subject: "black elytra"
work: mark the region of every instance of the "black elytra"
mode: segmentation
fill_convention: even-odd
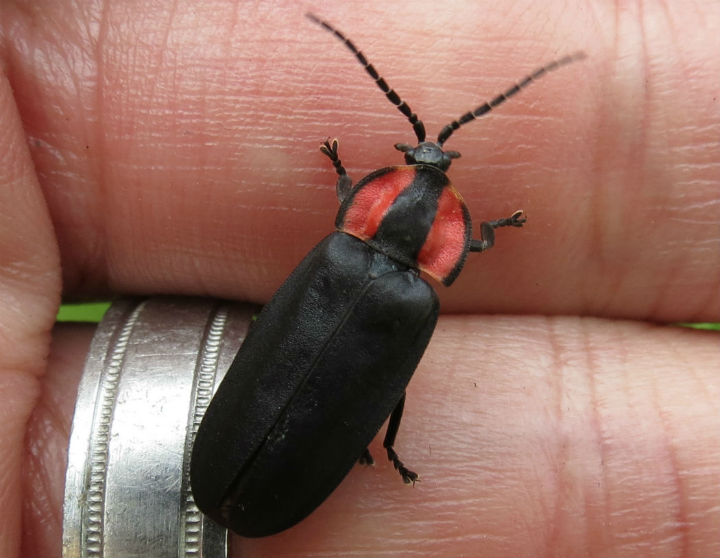
[[[567,56],[540,68],[497,97],[444,126],[435,142],[426,141],[424,124],[343,33],[311,13],[306,17],[335,35],[352,52],[386,96],[410,122],[419,143],[414,147],[400,142],[394,147],[404,153],[406,165],[379,169],[353,185],[338,155],[338,140],[325,141],[320,150],[330,159],[338,176],[336,188],[340,205],[335,229],[306,256],[259,314],[208,408],[194,440],[191,463],[191,483],[195,502],[203,512],[241,536],[257,537],[275,534],[300,522],[327,498],[356,462],[373,463],[368,447],[386,419],[390,417],[383,445],[390,461],[406,483],[414,483],[419,477],[402,463],[394,448],[405,402],[405,389],[426,348],[438,319],[439,303],[435,291],[419,272],[450,286],[461,270],[468,252],[481,252],[493,246],[495,228],[522,226],[526,220],[521,209],[506,218],[480,223],[480,238],[473,240],[471,219],[467,207],[445,173],[459,153],[441,148],[458,127],[488,112],[549,71],[584,57],[583,52]]]

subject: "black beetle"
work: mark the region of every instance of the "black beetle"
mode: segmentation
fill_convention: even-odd
[[[387,455],[406,482],[414,482],[418,476],[403,465],[393,447],[401,419],[407,385],[432,335],[438,316],[438,298],[432,287],[419,276],[419,270],[449,286],[459,274],[468,252],[480,252],[494,246],[494,228],[510,226],[519,227],[526,221],[521,210],[504,219],[480,223],[481,240],[472,239],[470,212],[444,172],[460,153],[442,150],[443,143],[460,126],[490,111],[546,72],[583,57],[581,52],[544,66],[492,100],[443,127],[436,142],[425,141],[424,124],[378,74],[352,42],[326,22],[309,13],[307,17],[338,37],[353,53],[389,99],[411,122],[419,145],[395,144],[408,165],[377,170],[353,186],[338,156],[336,139],[320,146],[337,171],[337,195],[341,205],[336,220],[336,229],[308,254],[260,313],[206,412],[194,442],[191,465],[191,483],[196,504],[203,512],[242,536],[256,537],[274,534],[301,521],[326,499],[357,461],[373,462],[367,447],[389,415],[390,419],[384,442]]]

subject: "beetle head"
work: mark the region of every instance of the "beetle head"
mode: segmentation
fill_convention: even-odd
[[[406,144],[401,143],[395,144],[395,148],[404,153],[406,163],[410,165],[419,164],[423,164],[435,167],[445,172],[448,169],[452,160],[461,157],[460,153],[456,151],[445,151],[436,143],[428,141],[421,141],[416,147]]]

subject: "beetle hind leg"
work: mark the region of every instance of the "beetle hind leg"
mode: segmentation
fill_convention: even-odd
[[[331,161],[338,175],[338,180],[336,186],[336,192],[338,199],[341,203],[349,195],[352,190],[352,182],[345,169],[343,166],[338,154],[338,141],[336,138],[332,140],[326,140],[320,147],[321,152],[327,156]]]
[[[393,447],[397,436],[404,408],[405,398],[404,394],[393,411],[390,417],[386,434],[383,445],[387,452],[388,460],[392,462],[394,467],[400,474],[406,484],[410,483],[414,484],[419,478],[418,474],[407,468],[399,458]]]

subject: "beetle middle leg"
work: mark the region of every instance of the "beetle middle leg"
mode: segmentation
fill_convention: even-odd
[[[369,448],[366,448],[363,453],[358,459],[358,463],[362,465],[366,465],[370,466],[374,465],[374,460],[371,453],[370,452]]]
[[[405,398],[405,393],[403,395],[390,416],[386,434],[383,445],[387,452],[388,459],[393,463],[394,467],[401,475],[405,484],[414,483],[418,480],[418,474],[406,468],[398,456],[393,447],[397,436],[404,408]]]
[[[345,198],[349,195],[352,190],[352,181],[342,164],[338,154],[338,141],[336,138],[332,140],[326,140],[320,147],[321,152],[327,156],[331,161],[338,175],[338,180],[336,186],[336,193],[339,201],[342,203]]]
[[[522,227],[527,220],[524,216],[523,210],[516,210],[510,217],[493,221],[482,222],[480,226],[481,232],[481,239],[472,239],[469,248],[470,252],[481,252],[489,249],[493,247],[495,238],[494,229],[501,227],[511,226],[516,227]]]

